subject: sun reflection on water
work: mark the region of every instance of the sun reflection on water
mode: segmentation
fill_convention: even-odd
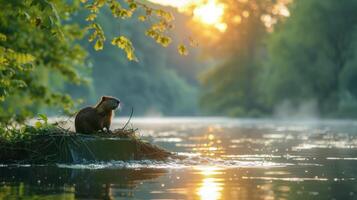
[[[201,184],[201,187],[199,187],[197,193],[202,200],[216,200],[221,199],[222,193],[221,195],[221,190],[222,192],[223,188],[221,183],[218,183],[217,179],[213,178],[204,178]]]
[[[226,150],[224,147],[222,143],[220,132],[221,131],[221,127],[217,126],[209,126],[202,134],[201,136],[189,137],[189,140],[195,140],[196,144],[195,145],[191,145],[191,150],[195,153],[209,157],[219,158],[224,154]],[[188,147],[190,146],[185,145]]]
[[[216,200],[221,199],[222,195],[223,187],[223,182],[213,176],[222,173],[218,167],[208,167],[204,166],[206,167],[199,167],[196,169],[200,172],[198,173],[204,176],[204,177],[202,181],[198,186],[197,191],[197,193],[200,199],[205,200]]]

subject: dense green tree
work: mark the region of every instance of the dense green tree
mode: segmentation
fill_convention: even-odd
[[[269,59],[263,77],[264,81],[261,86],[266,91],[267,103],[271,106],[277,105],[283,101],[289,101],[294,105],[302,104],[307,100],[313,100],[317,102],[319,112],[324,116],[340,113],[347,111],[351,114],[356,111],[356,85],[354,84],[357,76],[356,71],[356,35],[357,15],[355,11],[357,8],[357,2],[353,1],[347,1],[339,2],[331,0],[326,1],[310,0],[300,0],[294,2],[290,8],[292,14],[283,24],[279,25],[271,36],[268,42],[268,49]],[[354,107],[354,112],[350,109]]]
[[[210,113],[237,116],[256,116],[260,114],[273,114],[274,110],[281,105],[287,105],[296,110],[307,103],[316,106],[315,110],[323,116],[355,116],[357,107],[356,90],[356,32],[357,16],[355,11],[357,3],[353,1],[338,2],[331,0],[324,1],[312,0],[299,0],[289,4],[289,11],[282,9],[281,4],[276,11],[279,1],[242,1],[228,8],[241,12],[233,12],[227,11],[229,17],[227,30],[214,45],[220,46],[220,59],[225,58],[223,64],[218,65],[203,75],[202,82],[205,89],[201,102],[204,108]],[[238,18],[240,22],[235,25],[229,21],[235,18],[237,13],[241,13]],[[279,12],[283,15],[291,13],[289,17],[279,17]]]
[[[90,72],[85,64],[86,51],[79,44],[85,33],[89,33],[89,40],[97,51],[103,49],[105,43],[110,43],[110,46],[115,46],[123,50],[127,59],[131,61],[138,61],[137,55],[130,39],[122,34],[126,30],[117,30],[108,37],[103,31],[102,24],[98,22],[97,17],[105,9],[112,18],[122,22],[132,19],[142,23],[137,25],[143,26],[140,38],[149,37],[166,48],[171,43],[171,39],[168,35],[168,31],[172,28],[173,15],[159,8],[155,8],[148,4],[130,0],[119,1],[113,0],[76,0],[72,1],[50,0],[16,0],[10,1],[0,0],[0,57],[0,122],[21,121],[46,107],[51,108],[57,114],[61,114],[57,109],[63,110],[67,112],[73,111],[73,102],[70,96],[63,91],[65,83],[79,84],[85,82],[85,76]],[[74,17],[79,11],[87,11],[83,18],[87,21],[80,27]],[[179,52],[185,54],[187,50],[184,45],[178,45]],[[176,77],[175,81],[184,86]],[[171,79],[175,79],[174,74]]]
[[[201,100],[201,104],[206,111],[210,114],[215,114],[235,116],[258,116],[268,110],[262,102],[258,85],[258,76],[261,69],[261,60],[264,59],[264,48],[263,39],[267,33],[267,29],[262,17],[267,16],[273,17],[279,13],[272,13],[274,1],[233,1],[227,0],[222,2],[228,6],[223,20],[227,25],[227,30],[223,33],[216,33],[220,37],[207,46],[207,53],[214,56],[217,55],[223,62],[202,75],[202,81],[204,91]]]
[[[82,37],[82,32],[77,25],[70,22],[70,14],[76,9],[78,5],[65,3],[61,0],[55,1],[28,1],[16,0],[10,1],[2,0],[0,3],[0,32],[1,36],[0,49],[0,122],[6,122],[11,119],[22,120],[26,117],[31,115],[34,110],[43,105],[51,105],[58,108],[63,108],[68,111],[72,103],[69,96],[58,91],[60,84],[57,80],[58,78],[80,84],[81,80],[77,70],[82,66],[85,55],[85,51],[77,44],[74,41]]]

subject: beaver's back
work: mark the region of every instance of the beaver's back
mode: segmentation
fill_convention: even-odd
[[[96,110],[96,108],[91,107],[87,107],[82,109],[77,113],[77,114],[75,118],[75,126],[76,132],[81,133],[93,133],[99,131],[97,130],[102,130],[103,126],[103,117],[98,114]]]

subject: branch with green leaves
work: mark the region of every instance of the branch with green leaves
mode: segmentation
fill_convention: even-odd
[[[120,20],[137,20],[145,26],[149,25],[145,34],[164,47],[169,46],[172,42],[168,32],[172,30],[174,17],[171,13],[161,9],[155,8],[150,3],[133,0],[75,0],[71,1],[55,0],[14,0],[10,1],[0,0],[0,112],[0,123],[12,121],[21,121],[32,116],[45,106],[55,109],[59,108],[67,114],[71,113],[75,104],[71,97],[60,89],[65,83],[78,84],[89,82],[83,76],[88,70],[85,61],[88,52],[78,43],[86,33],[90,33],[88,40],[94,43],[95,50],[103,50],[106,39],[105,34],[97,18],[102,9],[109,9],[112,16]],[[123,50],[129,60],[138,61],[133,44],[129,38],[122,34],[110,39],[111,44]],[[87,24],[85,28],[81,28],[72,18],[77,11],[84,10],[90,11],[86,17]],[[188,52],[185,45],[181,44],[177,47],[179,54],[186,55]]]
[[[110,9],[113,17],[121,19],[128,19],[136,16],[137,20],[144,23],[148,22],[150,26],[145,33],[148,36],[164,47],[167,47],[171,44],[172,40],[168,35],[168,31],[172,30],[174,26],[172,23],[174,17],[171,13],[164,10],[152,7],[147,4],[133,0],[126,0],[122,2],[115,0],[97,0],[91,1],[85,0],[81,0],[85,8],[89,10],[90,12],[86,19],[90,24],[87,26],[87,30],[92,32],[89,38],[89,42],[94,42],[94,49],[98,51],[103,49],[105,40],[106,40],[105,34],[101,26],[96,20],[101,9],[102,9],[106,6]],[[128,59],[133,61],[137,61],[137,57],[135,55],[135,50],[130,39],[123,35],[121,35],[111,39],[111,44],[116,46],[123,50],[126,54]],[[182,55],[187,55],[188,51],[185,45],[181,44],[177,47],[179,53]]]

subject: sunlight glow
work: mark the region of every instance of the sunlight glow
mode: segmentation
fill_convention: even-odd
[[[223,187],[223,184],[218,181],[220,180],[211,176],[213,176],[221,173],[220,168],[216,167],[204,166],[203,166],[195,168],[199,171],[200,175],[201,174],[205,177],[200,185],[197,189],[197,193],[202,200],[216,200],[221,199]]]
[[[225,12],[226,7],[231,6],[223,3],[218,0],[149,0],[150,2],[166,6],[171,6],[177,8],[181,12],[192,14],[193,20],[199,22],[207,28],[212,27],[217,30],[223,33],[227,30],[229,23],[223,19]],[[290,12],[287,6],[293,0],[277,0],[276,4],[272,8],[272,15],[279,15],[285,17],[290,17]],[[260,17],[269,32],[273,30],[273,26],[277,23],[277,19],[271,15],[265,14]],[[242,10],[241,14],[232,17],[231,20],[234,24],[240,24],[244,18],[248,18],[251,14],[246,10]],[[249,0],[236,0],[242,3],[247,3]],[[210,30],[205,30],[206,33],[211,33]]]
[[[194,9],[193,14],[194,19],[195,19],[207,25],[211,25],[218,29],[219,31],[224,32],[227,28],[227,24],[226,24],[222,22],[222,18],[224,13],[224,6],[222,3],[218,3],[214,0],[210,0],[206,3],[200,5]]]
[[[223,188],[222,187],[217,181],[217,179],[213,178],[205,178],[204,180],[203,178],[202,184],[200,188],[198,188],[197,194],[199,195],[202,200],[215,200],[220,199],[222,195],[221,192]]]
[[[222,17],[224,10],[224,8],[222,4],[218,4],[213,0],[211,0],[206,3],[208,4],[204,4],[194,9],[193,14],[194,12],[194,17],[207,24],[212,25],[219,23],[221,17]]]
[[[213,134],[209,134],[208,137],[209,140],[213,140],[215,138]]]
[[[195,1],[189,0],[149,0],[150,2],[163,5],[166,6],[170,6],[181,9],[186,7],[193,3]]]
[[[221,32],[225,32],[227,28],[227,24],[223,22],[223,18],[224,12],[225,7],[223,3],[220,3],[215,0],[209,0],[205,1],[201,0],[190,0],[192,1],[186,0],[150,0],[151,2],[167,6],[177,7],[179,11],[186,11],[186,7],[187,8],[191,6],[194,6],[193,12],[192,12],[194,20],[200,22],[205,25],[211,26],[215,28]]]
[[[218,167],[204,166],[201,166],[194,168],[199,171],[200,174],[205,176],[206,177],[211,177],[209,176],[219,174],[222,172],[218,171],[221,169]]]
[[[278,2],[273,8],[272,13],[276,15],[280,15],[285,17],[289,17],[290,16],[290,12],[287,7],[287,5],[286,7],[287,2]]]

